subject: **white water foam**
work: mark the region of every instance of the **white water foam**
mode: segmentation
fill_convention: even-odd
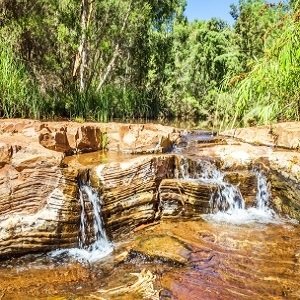
[[[244,205],[240,207],[231,206],[228,210],[224,211],[219,211],[213,214],[208,214],[204,216],[204,220],[220,223],[228,223],[236,225],[256,223],[269,224],[279,224],[283,223],[283,219],[280,218],[269,206],[270,194],[267,179],[265,175],[260,171],[256,171],[257,185],[257,191],[255,207],[245,209]]]
[[[257,179],[257,192],[255,204],[255,207],[245,208],[245,202],[238,187],[227,182],[224,178],[225,175],[212,163],[208,161],[200,161],[197,167],[197,172],[190,172],[188,160],[183,158],[180,163],[177,178],[207,183],[216,184],[218,188],[217,192],[212,196],[210,202],[212,213],[202,216],[205,220],[219,223],[242,224],[256,223],[271,224],[269,223],[276,224],[282,223],[285,221],[277,215],[269,206],[270,193],[266,176],[260,171],[254,171]]]
[[[87,184],[82,184],[79,189],[79,197],[81,208],[80,232],[79,237],[79,248],[63,249],[55,250],[49,254],[53,257],[64,255],[71,256],[78,260],[82,261],[95,262],[101,259],[110,254],[113,250],[113,244],[109,241],[105,231],[104,224],[101,214],[101,200],[97,192],[91,186]],[[90,244],[88,242],[88,221],[87,212],[85,206],[85,202],[86,200],[90,203],[93,210],[93,238],[94,242]]]
[[[210,202],[211,207],[214,212],[221,211],[223,212],[234,209],[244,209],[245,203],[243,198],[238,187],[226,182],[224,179],[224,175],[212,162],[208,161],[199,161],[196,169],[191,172],[189,170],[189,163],[187,159],[183,158],[180,162],[177,174],[174,175],[178,178],[182,179],[217,185],[218,188],[216,193],[212,195]]]
[[[239,225],[256,223],[267,224],[280,224],[284,221],[276,215],[271,209],[267,210],[262,210],[255,207],[244,209],[232,209],[225,212],[221,211],[214,214],[209,214],[203,215],[203,219],[207,221],[219,223],[227,223],[235,225]]]

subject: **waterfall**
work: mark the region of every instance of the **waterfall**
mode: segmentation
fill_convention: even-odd
[[[81,207],[80,233],[79,236],[79,246],[81,249],[85,249],[93,255],[99,255],[103,254],[104,256],[112,251],[112,246],[108,239],[105,231],[103,219],[101,215],[101,199],[96,191],[88,184],[81,184],[79,188],[79,195]],[[88,224],[87,220],[89,219],[87,215],[87,211],[85,207],[85,203],[86,201],[90,203],[92,208],[92,225],[93,229],[92,231],[93,235],[92,239],[92,243],[88,243]]]
[[[210,203],[213,211],[222,211],[222,212],[235,210],[238,209],[244,209],[245,207],[245,203],[239,188],[231,184],[225,182],[221,184],[218,184],[218,188],[216,193],[211,197]]]
[[[256,204],[257,208],[262,210],[268,208],[269,200],[270,197],[269,192],[267,180],[266,176],[260,171],[256,171],[255,174],[256,174],[257,182],[257,187]]]
[[[226,182],[224,179],[224,175],[212,162],[208,161],[201,161],[196,163],[193,170],[189,170],[189,161],[184,157],[179,164],[179,170],[176,177],[180,179],[184,179],[193,180],[205,183],[211,184],[215,184],[217,187],[217,191],[211,197],[210,204],[213,211],[225,211],[235,209],[242,209],[246,206],[243,198],[238,187]]]
[[[79,238],[79,247],[70,249],[62,249],[51,252],[51,256],[58,256],[64,254],[74,257],[77,259],[92,262],[98,261],[109,254],[113,251],[113,246],[106,234],[103,219],[101,213],[101,197],[99,197],[98,192],[87,183],[79,182],[79,199],[81,210],[80,217]]]
[[[211,195],[210,204],[212,213],[203,216],[204,219],[213,221],[214,222],[224,222],[233,224],[262,223],[279,223],[282,221],[268,205],[270,196],[267,179],[265,175],[259,170],[253,170],[253,172],[256,176],[257,180],[257,191],[255,205],[254,207],[246,208],[244,199],[238,187],[225,181],[225,175],[214,163],[206,160],[196,162],[189,161],[186,159],[182,159],[179,164],[178,170],[175,175],[178,179],[182,179],[196,181],[204,183],[208,183],[216,185],[217,191]]]
[[[272,223],[277,224],[282,223],[282,219],[278,217],[274,211],[268,206],[269,204],[270,195],[266,176],[259,170],[252,171],[256,175],[257,181],[257,191],[255,205],[255,207],[245,208],[244,202],[240,202],[240,205],[236,205],[240,200],[235,200],[235,198],[240,199],[241,195],[239,189],[236,187],[231,186],[227,192],[220,194],[224,197],[225,194],[227,198],[225,202],[228,203],[224,211],[222,205],[218,205],[219,198],[221,198],[221,196],[216,197],[216,199],[213,199],[212,205],[216,205],[219,209],[221,207],[217,213],[207,215],[203,218],[209,221],[218,222],[229,223],[237,225],[243,224],[258,223]],[[234,191],[235,187],[237,189]]]

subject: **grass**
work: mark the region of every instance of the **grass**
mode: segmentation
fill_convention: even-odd
[[[40,104],[36,94],[36,91],[33,86],[26,71],[24,64],[16,58],[14,51],[13,44],[2,37],[0,39],[1,46],[0,51],[0,116],[8,118],[17,117],[26,117],[28,116],[36,118],[40,117]]]
[[[226,119],[224,122],[229,129],[240,125],[265,124],[279,121],[296,120],[300,120],[300,56],[300,31],[299,20],[295,17],[297,14],[291,16],[282,29],[282,33],[269,47],[265,49],[264,56],[254,64],[254,66],[247,76],[238,83],[233,90],[231,95],[226,100],[227,104],[224,111],[224,104],[222,105],[222,101],[218,103],[217,114],[220,115],[225,111]]]

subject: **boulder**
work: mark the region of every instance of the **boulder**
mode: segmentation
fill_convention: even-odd
[[[32,120],[14,119],[16,120],[0,120],[0,257],[30,252],[45,251],[62,247],[72,247],[78,245],[78,235],[80,219],[80,207],[78,199],[78,175],[83,166],[64,163],[65,156],[73,153],[94,151],[105,148],[117,151],[133,153],[161,152],[169,149],[180,133],[170,127],[165,128],[159,125],[138,125],[87,123],[83,124],[68,122],[44,122]],[[161,160],[157,158],[151,158],[146,162],[143,158],[140,165],[136,162],[137,167],[133,169],[130,163],[127,168],[124,164],[120,164],[121,172],[117,174],[113,166],[104,168],[104,179],[107,175],[116,179],[115,191],[111,188],[106,189],[107,206],[106,211],[112,230],[121,228],[129,223],[133,226],[153,219],[155,214],[153,208],[156,204],[156,181],[160,171],[165,177],[164,169],[172,159]],[[125,191],[119,185],[132,178],[132,174],[136,175]],[[123,200],[128,196],[127,202]]]
[[[198,217],[204,213],[208,213],[211,211],[210,202],[211,196],[216,193],[217,189],[216,184],[208,183],[202,183],[197,181],[174,179],[163,179],[159,187],[159,192],[160,202],[162,213],[162,218],[178,216],[183,217]]]
[[[38,143],[31,143],[27,145],[21,142],[17,145],[21,149],[16,152],[12,152],[9,163],[6,162],[0,170],[0,257],[13,254],[19,254],[28,252],[45,251],[59,247],[75,245],[77,242],[78,231],[77,226],[80,212],[78,203],[76,199],[76,194],[77,186],[74,177],[68,178],[67,172],[59,166],[63,156],[61,153],[48,150],[43,147]]]
[[[207,176],[217,168],[224,175],[224,181],[239,187],[247,205],[252,207],[257,191],[256,170],[263,170],[272,186],[272,205],[279,211],[300,220],[300,153],[296,152],[298,128],[295,123],[273,125],[272,133],[266,133],[266,127],[259,128],[255,138],[245,132],[247,142],[260,140],[259,145],[253,145],[230,138],[222,138],[218,143],[214,137],[203,142],[198,140],[191,145],[187,140],[185,148],[178,149],[172,154],[161,154],[172,148],[180,139],[182,131],[154,124],[132,125],[113,123],[104,124],[98,123],[48,122],[15,119],[17,120],[0,120],[0,257],[30,252],[45,251],[62,247],[72,247],[78,245],[78,234],[80,222],[80,205],[78,199],[79,188],[78,183],[79,178],[97,189],[103,202],[103,216],[109,236],[114,238],[121,234],[126,233],[141,225],[150,223],[161,218],[198,217],[203,213],[210,212],[210,200],[217,188],[217,183],[198,180],[202,173]],[[77,153],[95,151],[106,148],[107,153],[81,154]],[[276,141],[271,143],[270,137],[275,131],[278,136]],[[242,129],[238,135],[233,135],[242,139]],[[276,147],[293,148],[284,150]],[[266,137],[258,140],[258,135]],[[65,157],[76,153],[72,158]],[[249,132],[255,131],[250,127]]]
[[[82,124],[74,122],[43,122],[34,120],[12,119],[0,120],[0,135],[6,135],[27,137],[37,141],[46,148],[52,150],[69,154],[81,152],[90,152],[105,149],[111,151],[115,151],[140,154],[166,152],[172,149],[173,145],[180,137],[181,131],[169,126],[164,126],[157,124],[141,124],[101,123],[84,123]]]

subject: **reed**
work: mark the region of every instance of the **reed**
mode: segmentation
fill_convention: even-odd
[[[231,128],[240,125],[263,124],[269,123],[277,121],[300,120],[300,92],[299,88],[300,74],[300,28],[297,16],[299,11],[289,16],[285,23],[280,35],[265,49],[263,57],[254,63],[252,69],[242,80],[237,83],[232,91],[232,96],[226,109],[225,115],[230,117],[225,121],[227,126]]]
[[[68,103],[67,108],[67,114],[72,118],[80,117],[86,120],[92,120],[104,122],[113,119],[124,119],[147,118],[155,117],[156,111],[150,109],[150,105],[152,105],[146,93],[140,92],[137,89],[125,87],[120,88],[114,85],[106,85],[98,92],[91,90],[85,93],[72,93],[65,102]]]
[[[41,104],[38,97],[37,92],[32,83],[23,63],[15,54],[12,40],[7,39],[4,35],[0,35],[0,42],[1,46],[0,51],[0,117],[12,118],[15,117],[30,117],[39,118],[40,114]]]

